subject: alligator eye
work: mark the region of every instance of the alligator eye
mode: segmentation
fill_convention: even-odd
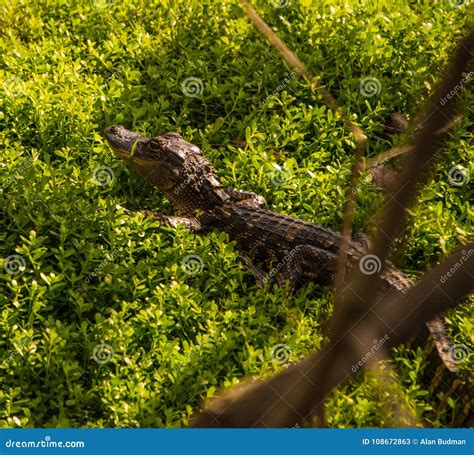
[[[162,139],[164,138],[162,137],[158,137],[154,138],[151,138],[148,142],[148,149],[153,152],[156,153],[160,152],[166,144],[166,141]]]

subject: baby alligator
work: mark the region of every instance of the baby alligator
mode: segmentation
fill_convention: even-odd
[[[212,166],[197,146],[187,142],[177,133],[167,133],[161,136],[148,138],[127,130],[121,126],[111,126],[105,129],[105,135],[111,147],[118,156],[142,176],[166,195],[175,208],[175,214],[170,216],[148,211],[139,212],[169,226],[183,225],[200,234],[216,230],[225,231],[236,244],[243,261],[259,282],[268,280],[291,289],[308,280],[320,283],[330,283],[336,271],[338,250],[341,243],[341,235],[333,230],[288,216],[266,210],[264,198],[254,193],[227,187],[221,183]],[[382,296],[392,292],[404,293],[414,283],[388,261],[381,272],[373,275]],[[446,367],[452,371],[457,367],[449,357],[451,343],[441,320],[438,318],[427,323],[427,328]],[[366,252],[363,239],[360,235],[349,242],[347,254],[347,267],[362,266]]]

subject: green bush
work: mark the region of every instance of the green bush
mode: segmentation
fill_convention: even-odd
[[[222,232],[199,238],[184,229],[169,229],[138,216],[127,216],[118,206],[170,213],[170,203],[117,159],[103,140],[103,127],[117,123],[152,136],[174,130],[203,149],[227,184],[265,195],[272,209],[340,230],[354,141],[344,126],[291,70],[252,26],[235,1],[83,1],[49,0],[41,2],[9,1],[0,5],[0,153],[0,241],[0,427],[108,426],[183,426],[201,399],[250,375],[264,377],[282,368],[271,356],[276,346],[284,344],[291,362],[319,348],[326,335],[324,327],[332,311],[330,290],[309,284],[292,299],[276,288],[259,289],[237,260],[238,253]],[[445,1],[425,7],[422,2],[332,2],[295,0],[283,8],[274,8],[275,2],[257,2],[257,10],[337,98],[369,135],[369,157],[392,145],[379,126],[392,112],[402,112],[413,119],[438,81],[454,47],[464,34],[468,6]],[[464,117],[453,129],[445,155],[439,160],[402,239],[396,264],[415,277],[472,234],[472,185],[450,186],[448,172],[457,164],[473,176],[472,115]],[[334,392],[328,404],[329,425],[336,427],[389,425],[370,376],[358,375],[351,384]],[[420,378],[423,352],[400,348],[393,357],[409,407],[433,425],[450,425],[453,413],[438,416]],[[371,221],[383,207],[383,194],[364,177],[358,190],[355,231],[373,232]],[[472,306],[467,303],[449,315],[450,329],[456,341],[472,350]],[[379,94],[366,99],[358,90],[361,78],[376,77],[382,86]],[[192,276],[182,265],[189,254],[201,257],[203,270]],[[279,165],[288,179],[280,187],[271,182]],[[465,111],[473,102],[473,94],[465,90],[462,101]],[[406,137],[396,137],[395,143],[406,143]]]

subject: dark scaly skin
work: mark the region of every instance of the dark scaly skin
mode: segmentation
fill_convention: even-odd
[[[211,165],[198,147],[183,140],[179,133],[170,133],[153,138],[143,137],[120,126],[110,126],[105,131],[106,137],[115,153],[170,199],[177,215],[169,216],[147,211],[141,213],[169,226],[184,225],[198,233],[205,233],[214,230],[224,231],[235,242],[244,262],[252,272],[258,281],[270,280],[292,289],[296,284],[309,280],[322,283],[330,283],[336,270],[338,249],[341,243],[341,235],[330,229],[284,215],[266,210],[264,198],[253,193],[226,187],[221,184]],[[379,280],[378,287],[382,297],[391,292],[404,292],[414,283],[388,261],[382,272],[374,275],[374,280]],[[441,320],[438,318],[427,323],[427,328],[446,367],[453,371],[456,367],[447,352],[451,343]],[[366,251],[362,243],[354,240],[349,241],[347,269],[358,265]]]

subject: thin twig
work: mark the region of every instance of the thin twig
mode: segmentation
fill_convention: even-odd
[[[291,427],[313,414],[322,404],[333,388],[345,384],[354,374],[354,366],[373,346],[373,339],[386,335],[387,340],[383,350],[378,350],[371,359],[372,363],[387,357],[390,348],[404,342],[415,333],[421,330],[424,324],[437,314],[455,307],[456,303],[472,292],[474,284],[474,242],[456,250],[443,264],[436,267],[404,295],[397,297],[390,301],[382,300],[373,311],[354,323],[347,319],[339,334],[334,334],[334,340],[319,352],[293,365],[283,372],[264,381],[246,383],[212,399],[203,411],[195,416],[191,422],[191,427]],[[387,326],[393,328],[388,335]]]
[[[402,146],[398,147],[394,147],[372,158],[367,160],[364,166],[364,170],[370,169],[376,166],[381,163],[412,151],[414,150],[414,146]]]
[[[379,350],[371,360],[376,361],[386,357],[388,349],[408,340],[414,333],[418,333],[429,320],[450,308],[472,291],[474,284],[474,241],[452,253],[446,261],[426,274],[424,278],[402,295],[374,300],[377,293],[370,276],[355,272],[331,321],[330,341],[321,351],[290,367],[286,371],[267,380],[245,385],[214,399],[191,423],[196,427],[283,427],[296,425],[319,408],[333,388],[348,381],[354,374],[353,367],[373,345],[373,340],[383,336],[387,339],[384,349]],[[440,85],[429,101],[425,120],[415,139],[415,149],[410,163],[406,167],[394,196],[382,220],[382,225],[386,230],[377,237],[372,254],[378,255],[383,265],[396,236],[404,225],[406,218],[406,209],[413,199],[417,185],[425,181],[427,174],[441,143],[436,133],[446,127],[454,116],[455,100],[451,97],[446,102],[440,103],[461,81],[463,72],[473,55],[474,43],[474,30],[458,46],[454,59]]]
[[[356,149],[353,157],[351,181],[347,191],[347,203],[343,218],[342,238],[338,254],[338,266],[334,280],[335,296],[335,301],[337,301],[342,292],[346,270],[347,251],[352,232],[352,227],[356,201],[356,190],[362,169],[362,159],[367,143],[367,139],[362,129],[351,121],[350,117],[338,105],[334,97],[325,89],[319,85],[314,76],[307,68],[275,33],[271,29],[266,23],[249,4],[246,0],[240,0],[240,4],[250,19],[259,30],[270,42],[281,55],[286,62],[295,70],[295,72],[309,82],[312,91],[320,95],[324,102],[330,107],[332,111],[339,113],[345,124],[354,136],[356,143]]]

